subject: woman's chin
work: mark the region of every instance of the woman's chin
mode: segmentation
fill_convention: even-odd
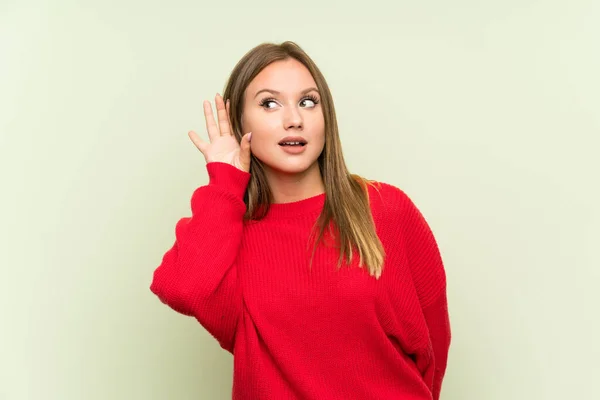
[[[308,172],[313,169],[316,169],[318,172],[318,167],[317,160],[297,159],[295,160],[284,160],[271,163],[265,162],[264,164],[272,173],[286,175],[293,175],[304,174]]]

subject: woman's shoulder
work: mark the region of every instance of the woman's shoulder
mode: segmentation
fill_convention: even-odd
[[[407,193],[407,192],[398,186],[387,182],[372,180],[367,183],[368,189],[370,206],[373,213],[381,214],[385,217],[394,218],[401,218],[410,208],[415,207],[411,198]]]
[[[431,243],[435,242],[430,226],[426,218],[407,192],[399,187],[388,183],[376,181],[370,181],[369,188],[369,200],[371,209],[375,224],[385,230],[391,230],[395,232],[399,229],[403,234],[429,241]]]

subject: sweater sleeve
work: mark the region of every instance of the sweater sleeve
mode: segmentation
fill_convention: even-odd
[[[160,264],[154,272],[150,290],[164,303],[176,311],[185,315],[195,317],[199,322],[220,344],[226,351],[233,352],[234,335],[243,302],[237,281],[236,261],[243,232],[243,218],[246,208],[243,197],[251,175],[227,163],[211,162],[206,165],[210,183],[195,190],[191,199],[192,216],[180,219],[175,226],[175,243],[164,255]]]
[[[442,293],[436,301],[423,310],[430,334],[431,341],[434,359],[434,367],[432,388],[433,400],[439,400],[443,379],[445,374],[448,356],[449,348],[451,341],[451,334],[446,294]]]
[[[434,400],[439,400],[442,383],[446,368],[451,337],[446,290],[446,275],[440,252],[435,238],[429,226],[421,212],[408,197],[404,195],[403,220],[403,234],[405,242],[405,250],[416,290],[428,329],[433,357],[433,368],[428,371],[428,382],[431,382],[431,388]]]

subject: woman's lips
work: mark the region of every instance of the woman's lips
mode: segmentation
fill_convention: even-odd
[[[289,154],[300,154],[305,151],[305,150],[307,146],[306,144],[304,145],[279,145],[280,148],[284,151]]]

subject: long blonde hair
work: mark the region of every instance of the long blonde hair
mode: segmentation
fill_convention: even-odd
[[[318,233],[312,253],[313,257],[318,243],[323,237],[326,228],[334,231],[339,250],[338,269],[344,260],[350,265],[354,250],[358,251],[360,267],[366,266],[370,274],[378,279],[381,274],[385,255],[383,247],[377,235],[369,204],[368,187],[372,182],[357,175],[350,174],[347,168],[343,157],[336,116],[331,92],[324,77],[312,59],[295,42],[287,41],[280,44],[264,43],[257,46],[245,54],[235,66],[226,84],[223,94],[223,98],[230,101],[230,106],[232,130],[239,142],[242,138],[241,123],[245,91],[252,80],[266,67],[274,62],[293,58],[302,63],[310,72],[317,85],[320,95],[325,125],[325,145],[318,161],[325,189],[325,204],[313,231]],[[266,215],[272,200],[272,196],[263,165],[253,154],[250,169],[251,176],[244,199],[247,207],[245,219],[259,220]]]

